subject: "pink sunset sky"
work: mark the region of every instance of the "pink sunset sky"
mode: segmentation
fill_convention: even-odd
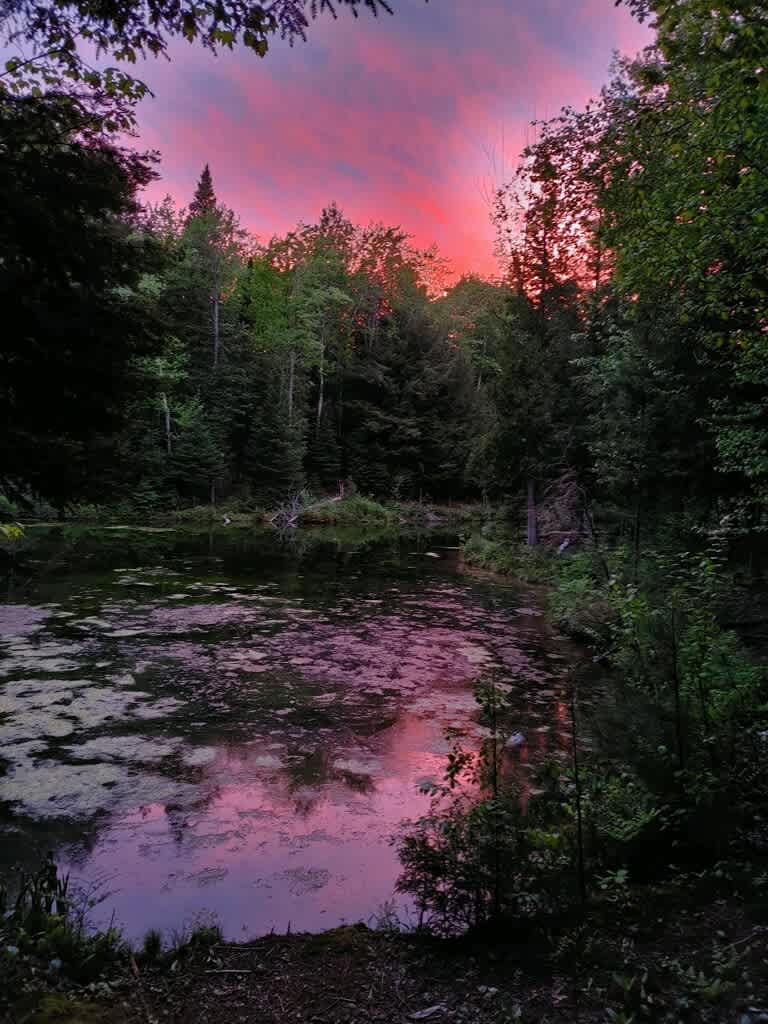
[[[377,220],[404,227],[422,248],[435,242],[456,272],[496,273],[486,197],[489,187],[513,170],[520,150],[532,137],[531,120],[555,116],[563,105],[582,106],[605,83],[613,51],[633,53],[650,41],[650,33],[610,0],[393,0],[396,16],[353,18],[342,9],[336,22],[326,16],[311,26],[308,41],[292,47],[276,39],[264,60],[240,48],[216,57],[180,42],[171,49],[172,62],[152,61],[140,72],[156,94],[140,107],[140,145],[160,150],[162,179],[147,191],[151,201],[170,193],[181,205],[189,202],[202,166],[209,162],[219,199],[237,211],[244,226],[263,240],[317,218],[323,206],[334,200],[354,222]]]

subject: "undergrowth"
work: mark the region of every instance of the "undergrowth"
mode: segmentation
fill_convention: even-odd
[[[504,539],[492,539],[476,533],[468,539],[463,548],[464,558],[466,563],[504,575],[513,576],[522,581],[532,583],[551,583],[556,575],[555,555],[550,549],[541,547],[530,548]]]
[[[302,522],[320,525],[386,525],[396,521],[395,512],[372,498],[357,494],[339,501],[324,503],[308,509],[302,515]]]
[[[110,996],[113,987],[123,987],[130,982],[139,964],[169,967],[223,942],[222,932],[214,922],[201,920],[195,925],[171,934],[168,940],[156,928],[148,931],[138,949],[133,950],[116,926],[97,930],[89,925],[89,914],[97,901],[73,890],[69,875],[60,871],[50,853],[38,870],[19,872],[15,878],[0,882],[0,1017],[24,995],[43,995],[35,1019],[42,1021],[55,1012],[71,1012],[73,1005],[68,994],[82,989],[98,993],[107,983],[103,994]]]

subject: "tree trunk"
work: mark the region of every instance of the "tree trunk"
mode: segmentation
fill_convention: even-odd
[[[172,454],[171,420],[170,409],[166,394],[161,392],[160,397],[163,410],[165,425],[166,448],[169,458]]]
[[[210,483],[210,503],[211,507],[215,507],[216,503],[216,487],[215,480],[212,479]]]
[[[571,724],[572,766],[575,792],[577,835],[577,862],[578,882],[582,908],[586,905],[587,891],[584,849],[582,792],[578,751],[578,724],[577,720],[578,702],[577,685],[574,678],[571,687],[570,701],[571,705]]]
[[[638,491],[635,498],[635,506],[632,527],[632,580],[636,585],[638,581],[641,538],[641,498]]]
[[[678,763],[681,773],[685,768],[685,757],[683,731],[682,709],[678,646],[678,624],[676,612],[673,608],[672,613],[671,633],[672,643],[672,672],[674,692],[675,718],[675,728]]]
[[[289,373],[288,382],[287,405],[288,425],[292,427],[293,416],[294,394],[295,362],[296,357],[293,349],[289,358]]]
[[[595,233],[596,242],[595,249],[594,278],[594,286],[595,294],[599,292],[602,282],[603,258],[603,247],[600,240],[602,231],[603,219],[602,213],[599,213],[597,229]]]
[[[213,367],[215,370],[218,366],[220,347],[220,300],[217,292],[212,298],[213,308],[212,324],[213,328]]]
[[[538,543],[537,512],[536,502],[535,483],[532,479],[529,479],[527,485],[527,529],[526,542],[528,547],[535,547]]]
[[[316,431],[319,436],[324,402],[324,356],[325,344],[321,346],[319,369],[319,389],[317,407]]]
[[[476,384],[476,392],[479,393],[481,389],[483,377],[482,368],[478,369],[478,376]],[[485,341],[483,341],[481,350],[483,358],[485,358],[487,345]]]

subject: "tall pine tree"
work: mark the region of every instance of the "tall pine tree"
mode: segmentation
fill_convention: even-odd
[[[188,219],[208,216],[216,213],[217,199],[213,185],[212,176],[207,162],[204,167],[196,187],[195,193],[188,210]]]

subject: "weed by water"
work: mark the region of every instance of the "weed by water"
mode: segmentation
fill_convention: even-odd
[[[10,897],[9,887],[0,887],[0,1007],[14,1000],[31,978],[44,979],[48,983],[56,983],[61,979],[83,984],[94,981],[127,964],[128,948],[116,928],[90,934],[85,926],[89,903],[72,892],[69,877],[59,872],[50,854],[38,871],[21,873],[15,885],[15,897]]]
[[[394,521],[396,517],[394,512],[373,499],[362,495],[357,494],[339,501],[317,504],[305,510],[302,516],[303,523],[338,525],[385,525]]]
[[[224,940],[221,928],[217,925],[203,925],[195,928],[192,933],[188,945],[194,949],[208,949],[215,945],[222,944]]]
[[[164,947],[164,942],[163,937],[160,931],[156,929],[150,929],[145,935],[142,942],[141,953],[142,959],[148,962],[155,962],[161,957]]]

